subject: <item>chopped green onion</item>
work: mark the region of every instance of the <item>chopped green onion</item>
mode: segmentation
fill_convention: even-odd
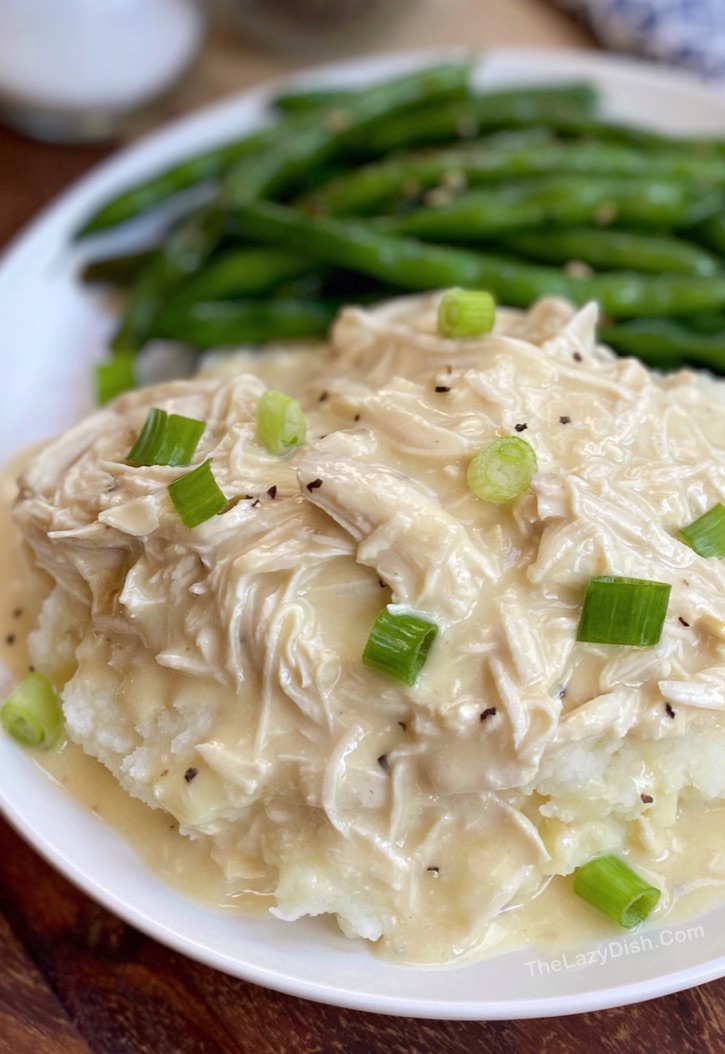
[[[141,431],[126,460],[130,464],[137,466],[163,465],[174,466],[184,466],[189,464],[195,452],[205,427],[205,422],[173,414],[169,415],[163,409],[151,408]]]
[[[506,436],[495,440],[477,452],[468,466],[467,478],[470,489],[481,499],[499,504],[513,500],[530,486],[532,478],[538,467],[535,452],[528,442],[518,437]]]
[[[443,293],[439,303],[438,314],[438,331],[443,337],[456,339],[477,337],[491,331],[494,323],[496,305],[493,296],[488,291],[468,290],[454,288]]]
[[[431,645],[438,631],[438,626],[413,614],[393,611],[385,607],[377,617],[364,650],[362,660],[365,665],[384,673],[410,686],[414,684],[423,667]]]
[[[660,638],[668,604],[671,586],[665,583],[629,577],[603,576],[589,580],[577,634],[577,640],[585,642],[647,646],[657,644]]]
[[[122,353],[105,362],[96,365],[96,394],[99,405],[105,405],[118,395],[136,387],[135,366],[135,355],[126,353]]]
[[[594,858],[575,871],[573,887],[574,893],[601,911],[624,928],[632,928],[647,917],[659,901],[660,891],[646,882],[625,863],[615,856],[608,855]]]
[[[725,508],[721,503],[717,503],[710,510],[688,525],[682,528],[679,533],[687,544],[700,556],[721,558],[725,557]]]
[[[5,731],[22,745],[49,749],[57,742],[63,727],[63,716],[61,704],[57,692],[48,678],[38,672],[31,672],[25,676],[8,698],[0,709],[0,720]]]
[[[211,458],[207,460],[190,472],[176,480],[168,486],[168,492],[175,507],[186,527],[193,528],[220,512],[227,503],[227,499],[219,488],[211,468]]]
[[[270,388],[259,399],[256,409],[256,427],[258,440],[272,455],[280,456],[291,452],[303,443],[306,437],[306,422],[304,414],[299,403],[282,392]]]

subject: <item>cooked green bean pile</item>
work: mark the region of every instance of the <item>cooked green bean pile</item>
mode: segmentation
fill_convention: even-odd
[[[474,94],[467,63],[450,63],[419,70],[358,90],[315,90],[279,96],[274,120],[260,130],[180,163],[102,205],[78,233],[83,238],[126,223],[200,184],[210,188],[206,201],[177,218],[161,242],[133,255],[98,259],[85,266],[84,281],[128,287],[127,301],[112,343],[113,352],[128,358],[153,338],[173,338],[198,348],[321,335],[342,302],[374,300],[401,292],[450,286],[485,287],[502,303],[524,308],[541,295],[561,295],[578,304],[597,299],[605,315],[602,338],[618,351],[667,370],[689,362],[725,374],[725,140],[674,138],[601,119],[596,91],[585,83],[527,86]]]

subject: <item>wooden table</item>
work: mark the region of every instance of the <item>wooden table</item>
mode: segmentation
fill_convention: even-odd
[[[0,820],[0,1054],[330,1054],[488,1054],[578,1054],[582,1051],[699,1054],[725,1051],[725,980],[635,1007],[559,1019],[495,1023],[419,1022],[334,1009],[288,997],[230,978],[179,957],[120,922],[58,876]],[[493,44],[591,47],[591,42],[579,27],[537,0],[419,0],[375,45],[381,51],[455,43],[484,48]],[[0,128],[0,246],[63,187],[110,152],[107,148],[63,147],[33,143]],[[218,28],[213,31],[198,66],[166,111],[155,115],[155,122],[302,65],[265,52]]]

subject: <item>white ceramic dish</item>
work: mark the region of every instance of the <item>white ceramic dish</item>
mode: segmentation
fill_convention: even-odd
[[[144,932],[188,956],[242,978],[297,996],[364,1010],[422,1017],[457,1019],[512,1018],[566,1014],[634,1002],[692,986],[725,975],[725,904],[692,923],[668,924],[640,935],[614,933],[589,964],[576,966],[573,954],[542,957],[527,949],[455,969],[415,969],[387,964],[372,956],[362,943],[350,942],[317,919],[288,924],[269,918],[234,916],[185,900],[150,873],[121,838],[56,788],[10,740],[0,736],[0,806],[10,822],[53,865],[95,899]],[[98,359],[112,320],[102,303],[80,287],[74,277],[80,256],[70,237],[84,216],[111,193],[176,159],[237,134],[260,119],[269,92],[261,90],[182,120],[109,161],[68,191],[30,226],[8,251],[0,267],[0,354],[6,379],[0,391],[0,454],[5,460],[14,450],[69,425],[91,407],[90,364]],[[682,75],[595,54],[516,51],[488,55],[480,70],[481,83],[560,81],[585,76],[601,87],[610,115],[674,132],[725,134],[725,96]],[[306,77],[309,81],[359,82],[396,71],[427,57],[388,58],[329,68]],[[143,238],[143,223],[128,234],[102,239],[114,248]]]

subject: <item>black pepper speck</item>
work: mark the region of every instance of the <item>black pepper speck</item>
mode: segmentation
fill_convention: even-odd
[[[521,432],[525,431],[528,427],[527,423],[523,422],[521,423],[517,423],[515,426],[515,431],[517,432]]]
[[[484,710],[480,715],[480,721],[483,722],[488,718],[496,715],[497,711],[495,707],[491,707]]]
[[[563,415],[559,417],[559,422],[564,425],[571,423],[571,417],[567,415]]]
[[[198,773],[197,769],[193,767],[189,767],[184,774],[184,778],[187,783],[189,783],[196,777]]]
[[[670,704],[671,703],[666,703],[665,708],[667,715],[672,719],[674,719],[676,715],[674,710]]]
[[[442,385],[435,386],[435,393],[446,393],[451,391],[449,386]]]
[[[651,804],[654,800],[651,795],[644,793],[640,794],[641,801],[645,804]]]
[[[322,479],[317,478],[306,485],[309,492],[322,486],[323,482]]]

